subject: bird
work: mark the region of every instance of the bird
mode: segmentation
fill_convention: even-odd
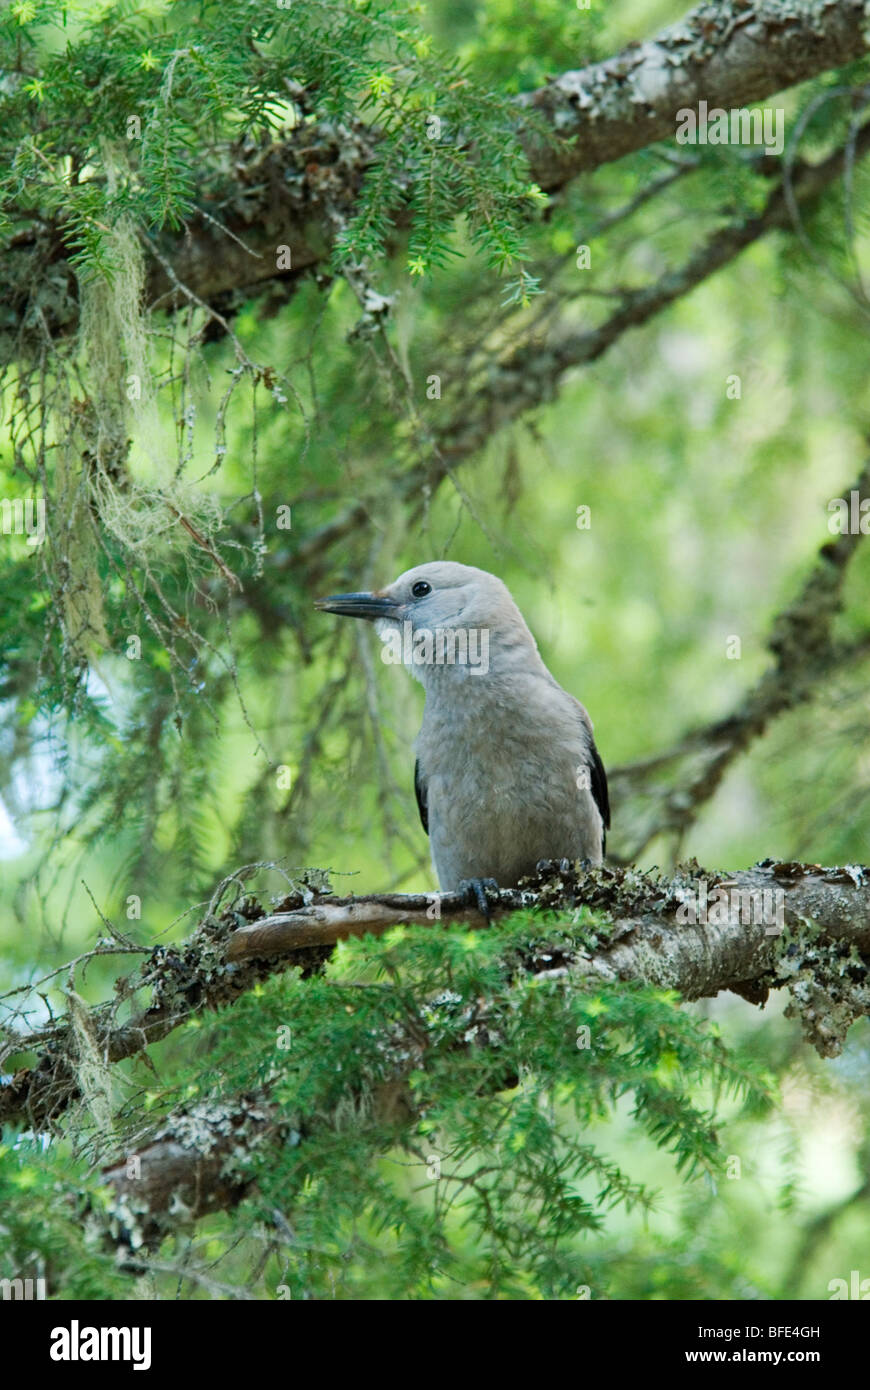
[[[371,621],[383,642],[383,661],[404,664],[425,688],[425,707],[416,746],[415,792],[423,828],[429,833],[433,865],[442,893],[462,893],[489,919],[486,890],[513,887],[540,868],[542,862],[583,860],[597,866],[603,862],[610,814],[606,772],[593,737],[593,726],[585,707],[558,684],[543,662],[535,640],[506,585],[497,576],[476,567],[448,561],[431,561],[408,569],[383,590],[335,594],[314,601],[319,611]]]

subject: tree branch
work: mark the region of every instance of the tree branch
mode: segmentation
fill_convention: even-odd
[[[842,606],[842,593],[849,564],[863,536],[858,530],[842,534],[822,545],[810,572],[794,600],[776,617],[767,645],[775,660],[730,715],[687,734],[674,748],[647,760],[612,769],[609,775],[613,802],[622,812],[632,798],[636,807],[633,827],[617,829],[619,857],[634,861],[658,834],[675,832],[679,842],[697,818],[702,805],[711,799],[734,760],[781,714],[811,700],[833,673],[870,656],[870,631],[845,643],[834,638],[834,622]],[[845,496],[855,490],[860,498],[870,498],[870,458]],[[655,785],[670,772],[672,780],[664,787]],[[674,769],[682,773],[673,780]]]
[[[739,898],[736,919],[687,928],[679,919],[680,904],[704,879],[711,893],[724,882],[738,894],[780,891],[784,924],[794,929],[801,953],[827,971],[827,953],[839,963],[839,950],[870,952],[870,879],[864,869],[766,863],[728,877],[692,868],[668,880],[610,866],[583,872],[569,867],[541,875],[521,890],[503,890],[491,903],[492,917],[535,908],[564,912],[569,922],[578,905],[600,910],[614,923],[606,947],[562,962],[576,983],[589,978],[645,981],[678,990],[690,1000],[740,986],[762,996],[767,988],[788,983],[796,975],[793,959],[785,956],[782,935],[771,934],[766,924],[745,923],[744,898]],[[222,1008],[269,975],[293,963],[309,973],[320,966],[338,940],[367,933],[380,934],[399,923],[483,922],[459,895],[382,895],[343,899],[311,890],[287,898],[276,912],[267,915],[251,897],[217,917],[211,911],[191,938],[177,947],[156,947],[147,961],[116,987],[117,1001],[93,1010],[90,1021],[95,1051],[108,1064],[136,1055],[197,1013]],[[5,1054],[38,1052],[38,1063],[18,1071],[0,1090],[0,1122],[24,1124],[37,1130],[56,1124],[68,1106],[80,1098],[75,1030],[67,1017],[45,1029],[8,1038]],[[833,1008],[831,1024],[819,1017],[815,1045],[839,1049],[848,1023],[864,1005],[856,995],[844,1012]],[[126,1023],[117,1023],[119,1001],[149,989],[151,1002]],[[833,985],[826,975],[819,988],[848,992],[848,981]]]
[[[616,56],[581,70],[564,73],[545,87],[519,97],[517,134],[529,155],[531,177],[544,189],[556,189],[576,175],[621,158],[675,132],[677,110],[705,101],[730,108],[752,103],[864,56],[868,47],[864,0],[728,0],[699,6],[653,39],[629,45]],[[233,146],[215,150],[201,177],[196,200],[200,216],[190,217],[181,234],[160,237],[161,254],[172,263],[174,274],[195,296],[211,303],[233,293],[293,281],[328,261],[334,228],[351,215],[365,174],[376,153],[378,132],[358,121],[341,128],[328,122],[302,125],[283,142],[252,153]],[[78,316],[74,277],[58,227],[41,223],[29,234],[21,232],[8,252],[4,287],[0,294],[0,321],[55,333],[70,330]],[[147,294],[153,304],[162,304],[179,292],[157,259],[149,267]],[[555,139],[544,141],[522,117],[525,110],[546,121]],[[278,268],[275,251],[280,244],[292,248],[292,269]],[[36,297],[36,287],[51,281],[51,302]],[[404,215],[398,206],[392,219],[400,224]]]
[[[687,1000],[712,995],[726,987],[762,1005],[770,988],[786,987],[807,1039],[826,1057],[839,1052],[851,1021],[870,1012],[866,957],[870,951],[870,870],[855,865],[842,869],[767,861],[745,872],[723,877],[689,869],[669,880],[611,870],[552,866],[524,891],[501,892],[491,905],[496,915],[534,904],[555,913],[556,920],[543,923],[512,967],[546,979],[555,996],[623,981],[679,990]],[[240,1201],[248,1190],[239,1156],[265,1145],[297,1146],[361,1101],[349,1091],[334,1102],[335,1115],[283,1116],[265,1091],[233,1101],[204,1102],[168,1117],[150,1142],[139,1146],[137,1169],[119,1162],[103,1174],[116,1193],[114,1216],[123,1239],[149,1242],[177,1223],[179,1209],[189,1220]],[[313,928],[319,940],[337,940],[368,928],[383,931],[399,920],[415,921],[425,914],[425,897],[376,895],[316,902],[242,927],[230,939],[229,954],[239,960],[254,950],[290,954],[311,942]],[[365,1099],[364,1113],[396,1142],[417,1118],[407,1076],[427,1065],[429,1049],[437,1053],[436,1039],[421,1035],[419,1017],[405,1027],[393,1024],[383,1046],[394,1063]],[[454,999],[455,1007],[469,1011],[458,1047],[497,1047],[500,999]],[[568,933],[579,905],[602,908],[612,915],[614,925],[596,929],[597,947],[558,939],[560,915]],[[785,930],[770,930],[750,904],[781,894]],[[702,891],[706,893],[709,920],[690,925],[678,920]],[[440,900],[446,919],[471,916],[447,895]]]
[[[869,46],[864,0],[730,0],[702,4],[653,39],[628,45],[619,55],[581,70],[566,72],[545,87],[517,98],[520,104],[542,113],[559,136],[558,146],[530,143],[529,152],[535,176],[542,187],[550,190],[574,176],[674,135],[676,112],[705,100],[709,107],[736,108],[758,102],[821,73],[861,58]]]

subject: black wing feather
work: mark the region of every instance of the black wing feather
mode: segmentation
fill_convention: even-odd
[[[421,773],[419,758],[415,763],[415,792],[421,820],[424,830],[429,834],[428,817],[427,787]]]
[[[590,737],[590,770],[591,792],[601,815],[605,830],[610,827],[610,810],[607,780],[604,766],[594,741]],[[606,842],[606,835],[602,833],[602,853],[604,853]]]

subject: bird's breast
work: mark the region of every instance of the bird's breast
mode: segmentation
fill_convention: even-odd
[[[422,774],[426,782],[433,858],[442,888],[455,885],[460,878],[491,877],[506,886],[529,872],[540,858],[600,858],[601,821],[588,790],[585,774],[588,750],[582,726],[571,709],[532,700],[522,701],[479,699],[475,707],[427,708],[417,746]]]

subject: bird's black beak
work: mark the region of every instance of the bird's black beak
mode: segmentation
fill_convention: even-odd
[[[394,598],[371,592],[359,592],[333,595],[314,600],[314,606],[319,610],[344,616],[371,619],[395,617],[402,605]]]

